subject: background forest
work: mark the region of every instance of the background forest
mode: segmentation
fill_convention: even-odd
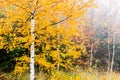
[[[0,80],[120,80],[119,74],[120,68],[120,29],[119,25],[120,17],[120,10],[119,12],[120,3],[116,0],[0,0]]]

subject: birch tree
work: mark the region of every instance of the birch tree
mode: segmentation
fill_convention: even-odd
[[[113,68],[115,55],[115,45],[116,37],[116,33],[114,33],[113,36],[113,48],[112,59],[110,68],[110,72],[113,72]]]
[[[106,0],[104,4],[104,1],[97,1],[97,7],[94,12],[95,16],[95,20],[96,20],[94,25],[96,33],[95,32],[95,36],[98,40],[99,39],[100,44],[103,43],[105,43],[106,44],[107,42],[107,46],[105,48],[101,48],[99,49],[104,49],[105,53],[107,52],[105,51],[107,48],[108,58],[105,56],[107,58],[104,58],[104,60],[107,64],[107,69],[108,73],[110,71],[111,61],[111,54],[112,46],[111,48],[112,44],[112,38],[111,38],[115,28],[116,27],[118,26],[113,26],[117,23],[118,19],[117,17],[119,14],[118,7],[119,5],[117,4],[117,0]],[[101,20],[98,20],[99,19]],[[96,54],[97,56],[97,53]]]
[[[36,64],[48,69],[56,69],[58,62],[60,62],[60,66],[68,67],[68,65],[64,64],[62,63],[66,63],[70,64],[69,58],[67,61],[63,59],[69,56],[75,59],[79,57],[81,53],[85,52],[85,47],[83,43],[79,43],[81,44],[79,45],[73,41],[73,36],[81,36],[84,37],[80,34],[78,35],[79,31],[78,30],[78,22],[76,19],[82,16],[87,12],[87,8],[90,7],[90,2],[91,4],[92,0],[87,1],[71,0],[72,1],[66,0],[39,0],[10,0],[2,1],[4,0],[0,1],[0,5],[5,5],[0,8],[4,8],[5,16],[7,17],[3,20],[1,20],[0,19],[1,23],[3,22],[7,23],[4,25],[0,25],[0,38],[1,46],[0,44],[1,49],[6,49],[9,53],[9,51],[13,51],[15,49],[23,49],[21,50],[27,49],[30,51],[26,52],[24,50],[22,56],[18,57],[15,58],[16,62],[15,70],[12,73],[17,74],[25,72],[25,71],[30,69],[30,79],[32,80],[35,78],[34,65]],[[57,40],[57,36],[56,38],[57,33],[62,34],[62,37],[60,37],[60,46],[64,46],[67,48],[60,47],[63,48],[58,51],[57,50],[57,46],[56,44]],[[64,19],[57,18],[59,17],[56,14],[61,11],[61,13],[64,17]],[[56,54],[60,51],[60,61],[56,55]],[[58,24],[61,23],[60,27],[58,30],[56,27],[57,23]],[[67,26],[63,25],[62,22],[66,22]],[[77,5],[79,1],[80,5]],[[74,46],[73,48],[73,44],[74,42]],[[30,57],[29,59],[29,55],[31,55]],[[52,59],[52,60],[49,59],[53,58]],[[27,66],[30,65],[30,67]],[[34,61],[35,58],[35,63]],[[71,61],[72,63],[72,58]]]
[[[36,10],[33,10],[31,14],[32,14],[31,17],[31,33],[32,39],[33,43],[32,41],[30,48],[31,46],[30,53],[31,51],[30,55],[31,53],[30,60],[30,80],[34,80],[35,76],[34,63],[34,56],[35,52],[34,47],[34,32],[35,22],[34,18],[35,12],[34,11]]]

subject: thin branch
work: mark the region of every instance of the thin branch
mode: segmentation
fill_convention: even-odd
[[[46,26],[43,28],[42,29],[42,30],[46,29],[46,27],[50,26],[55,25],[64,21],[67,20],[73,16],[75,15],[71,15],[69,16],[64,19],[59,21]],[[83,5],[85,6],[83,6],[78,10],[82,10],[86,5]]]
[[[39,1],[40,0],[36,0],[36,3],[34,4],[38,5]]]
[[[46,5],[41,5],[35,8],[35,10],[36,10],[44,6],[50,5],[52,4],[44,4]],[[56,3],[56,4],[60,2],[60,0],[56,2],[52,2],[55,3]]]
[[[30,13],[30,12],[26,10],[27,9],[19,5],[15,4],[14,5],[16,6],[23,9],[28,13]]]
[[[53,8],[55,6],[60,2],[62,1],[60,0],[56,2],[52,2],[55,4],[50,7]]]
[[[67,20],[73,16],[71,15],[67,17],[64,19],[59,21],[46,26],[43,28],[42,29],[42,30],[46,29],[46,27],[50,26],[55,25],[64,21]]]

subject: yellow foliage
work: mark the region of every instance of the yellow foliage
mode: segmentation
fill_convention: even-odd
[[[17,61],[15,68],[13,72],[13,74],[18,75],[20,76],[18,77],[20,77],[22,73],[27,72],[25,71],[29,70],[28,62],[29,63],[30,62],[30,58],[25,55],[19,58],[16,58],[16,63]]]
[[[4,48],[10,51],[20,47],[30,50],[30,46],[32,42],[35,42],[35,46],[36,52],[37,50],[39,54],[35,55],[35,64],[38,64],[44,66],[48,68],[51,67],[55,67],[57,63],[58,64],[65,65],[65,63],[63,64],[61,63],[66,61],[63,58],[69,57],[67,56],[73,57],[70,59],[75,59],[79,57],[82,53],[86,53],[86,50],[84,44],[83,46],[83,42],[79,43],[76,41],[80,41],[74,38],[74,36],[81,37],[83,40],[84,36],[82,30],[81,33],[78,27],[80,22],[77,20],[81,17],[87,12],[87,8],[88,8],[90,4],[88,4],[93,2],[94,1],[90,0],[92,2],[86,2],[83,0],[39,0],[36,4],[35,0],[5,0],[4,2],[0,0],[0,8],[2,8],[5,14],[6,18],[4,18],[0,19],[1,24],[0,25],[0,49]],[[29,59],[29,57],[24,55],[23,56],[15,60],[19,60],[20,61],[16,63],[16,66],[14,72],[15,74],[25,72],[23,71],[28,69]],[[33,38],[36,40],[33,40],[31,35],[30,32],[31,25],[30,20],[31,20],[31,16],[34,11],[35,11],[34,17],[35,21],[35,29],[34,33],[35,37]],[[47,59],[52,57],[52,60]],[[54,63],[50,63],[53,61],[54,59]],[[78,2],[80,3],[82,4],[78,4]],[[59,55],[60,57],[57,56]],[[67,60],[70,61],[72,60]],[[25,61],[26,63],[23,62]]]
[[[43,54],[43,56],[38,56],[40,55],[37,56],[36,54],[35,59],[36,64],[42,65],[43,66],[47,68],[51,68],[52,66],[52,64],[51,63],[46,61]]]

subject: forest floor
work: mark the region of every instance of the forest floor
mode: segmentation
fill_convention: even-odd
[[[48,74],[43,74],[43,72],[37,73],[35,76],[36,79],[34,80],[120,80],[120,73],[112,72],[114,73],[99,72],[95,70],[90,70],[86,71],[82,70],[78,70],[73,72],[68,72],[58,71],[52,72],[52,75],[48,77]],[[22,76],[16,75],[16,76],[10,73],[0,73],[0,80],[29,80],[29,73],[25,73],[21,75]]]

